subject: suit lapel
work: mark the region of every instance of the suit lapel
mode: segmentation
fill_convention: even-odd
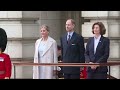
[[[66,34],[64,38],[65,38],[65,43],[67,46],[71,44],[71,43],[74,39],[76,34],[74,31],[73,34],[68,45],[67,40],[67,32]]]
[[[39,44],[41,43],[41,39],[40,39],[37,44],[36,47],[37,48],[36,51],[37,56],[38,56],[38,52]]]
[[[53,42],[51,40],[49,36],[48,39],[46,43],[46,47],[42,55],[42,56],[46,54],[45,53],[49,50],[52,45]]]
[[[35,58],[36,58],[34,62],[37,63],[39,62],[38,57],[38,49],[39,51],[38,47],[39,49],[39,45],[41,41],[41,40],[40,38],[36,44],[35,54]]]
[[[64,45],[63,43],[65,50],[65,54],[66,52],[68,47],[67,38],[67,32],[66,35],[64,37],[63,41]]]
[[[72,41],[74,41],[76,33],[74,31],[73,34],[70,40],[70,45]]]
[[[41,43],[41,39],[37,42],[36,49],[37,47],[38,48],[40,43]],[[37,50],[38,50],[38,49],[37,49]]]
[[[67,32],[64,38],[64,42],[67,46]]]
[[[91,44],[91,49],[94,56],[94,37],[92,37]]]
[[[98,52],[99,48],[102,44],[103,39],[104,37],[102,35],[101,37],[98,44],[96,49],[96,53],[95,54]]]
[[[65,55],[67,51],[71,45],[71,42],[74,40],[75,36],[75,32],[74,32],[70,40],[69,45],[67,42],[67,35],[66,33],[66,38],[65,43],[66,41],[65,45],[66,43],[65,47],[66,45],[65,51]]]

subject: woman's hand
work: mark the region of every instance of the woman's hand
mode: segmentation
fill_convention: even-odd
[[[98,66],[91,66],[91,69],[95,70],[97,67]],[[89,62],[89,63],[94,64],[93,62]]]

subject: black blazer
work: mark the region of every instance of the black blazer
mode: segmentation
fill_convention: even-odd
[[[61,49],[62,59],[63,63],[84,63],[85,61],[85,55],[84,57],[85,50],[84,45],[84,41],[83,37],[78,34],[75,32],[74,32],[72,36],[69,45],[67,42],[67,33],[63,36],[62,36],[60,40],[61,42]],[[65,66],[67,67],[63,67],[63,72],[67,74],[81,73],[80,72],[80,67],[71,67]]]
[[[86,62],[89,63],[87,62],[100,63],[107,63],[107,60],[109,56],[109,52],[110,40],[107,38],[103,36],[101,36],[100,40],[96,49],[96,53],[94,55],[94,37],[89,38],[88,42],[86,46],[85,57]],[[102,67],[97,67],[96,69],[97,71],[102,72],[107,72],[108,71],[107,66],[100,66]],[[93,70],[89,67],[88,66],[87,71],[96,71],[94,70]]]

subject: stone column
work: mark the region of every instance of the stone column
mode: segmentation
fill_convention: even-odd
[[[21,43],[22,35],[22,26],[21,22],[22,16],[22,11],[0,11],[0,27],[4,29],[5,29],[6,32],[8,37],[8,41],[7,46],[5,52],[6,53],[10,55],[11,61],[14,61],[16,59],[22,58],[22,41]],[[16,68],[18,72],[19,75],[17,76],[18,78],[22,76],[20,74],[22,73],[21,68]],[[13,70],[15,69],[12,67],[12,77],[10,78],[13,78],[14,74]]]
[[[23,46],[22,51],[22,57],[23,55],[22,60],[24,61],[33,62],[35,49],[35,42],[39,37],[39,26],[38,19],[39,21],[40,12],[38,11],[22,11],[22,21],[21,19],[22,27],[22,48]],[[33,67],[31,66],[23,66],[22,69],[22,78],[32,78]]]
[[[40,11],[39,23],[40,27],[42,24],[47,24],[50,28],[50,34],[49,35],[56,40],[59,45],[61,43],[59,41],[62,30],[61,25],[62,18],[61,15],[61,11]]]
[[[80,34],[81,34],[81,21],[80,23],[81,19],[81,11],[67,11],[65,12],[64,13],[64,22],[63,20],[64,26],[64,32],[63,33],[67,32],[66,31],[65,28],[65,24],[67,19],[71,19],[70,18],[75,20],[75,25],[76,23],[75,27],[75,31]]]

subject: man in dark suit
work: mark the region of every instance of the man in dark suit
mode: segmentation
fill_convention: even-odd
[[[87,63],[107,63],[107,60],[109,56],[109,47],[110,43],[109,39],[103,36],[104,35],[106,31],[105,27],[102,22],[97,22],[93,24],[92,28],[92,32],[94,35],[94,37],[90,37],[86,46],[85,57]],[[95,66],[90,66],[92,67],[88,67],[87,70],[87,79],[107,79],[107,70],[108,72],[107,66],[97,66],[99,67]]]
[[[62,59],[63,63],[84,63],[85,61],[84,53],[85,51],[84,44],[84,40],[82,36],[78,34],[74,31],[75,23],[76,22],[72,19],[68,19],[66,22],[66,29],[67,33],[63,36],[62,36],[60,40],[61,40],[61,47]],[[80,79],[80,67],[65,66],[63,67],[64,79]]]

